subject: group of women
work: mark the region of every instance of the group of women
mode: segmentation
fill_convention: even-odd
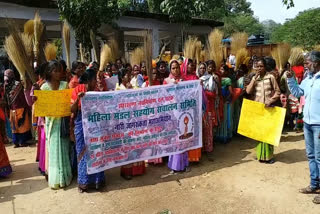
[[[150,164],[161,164],[168,161],[169,175],[179,172],[189,172],[189,162],[200,162],[202,153],[207,154],[209,160],[213,160],[214,141],[228,143],[236,132],[240,114],[242,97],[263,103],[268,107],[275,106],[280,97],[280,88],[273,71],[274,59],[266,58],[248,60],[246,64],[242,64],[236,71],[232,66],[224,64],[217,65],[213,60],[198,63],[190,59],[181,58],[180,60],[172,60],[168,65],[164,60],[153,65],[152,80],[147,79],[145,63],[138,65],[122,64],[121,60],[117,60],[116,64],[108,66],[104,72],[98,70],[98,63],[92,63],[86,68],[85,63],[77,62],[72,63],[71,76],[66,71],[64,62],[52,61],[43,64],[37,70],[39,81],[32,86],[28,85],[24,88],[14,75],[13,70],[7,70],[5,74],[5,84],[3,98],[10,110],[10,118],[13,135],[13,141],[17,147],[26,145],[26,141],[30,139],[31,119],[37,130],[38,141],[37,158],[40,172],[47,177],[49,186],[54,189],[66,187],[71,183],[73,176],[78,175],[78,187],[80,192],[86,192],[90,188],[99,189],[104,186],[105,180],[104,172],[91,175],[87,175],[87,154],[84,139],[84,131],[82,126],[81,99],[87,91],[107,91],[105,79],[117,75],[119,82],[114,90],[132,89],[156,85],[177,84],[182,81],[199,80],[203,87],[203,148],[190,151],[164,158],[148,160]],[[33,94],[33,90],[61,90],[73,88],[71,103],[71,110],[72,114],[70,118],[55,118],[51,117],[39,118],[34,118],[32,108],[36,98]],[[121,176],[128,180],[137,175],[143,175],[146,171],[145,162],[139,162],[121,167]],[[262,162],[273,163],[273,147],[261,141],[257,147],[257,159]],[[11,172],[11,168],[7,158],[0,158],[0,176],[5,176]],[[1,140],[0,149],[1,157],[6,151]]]

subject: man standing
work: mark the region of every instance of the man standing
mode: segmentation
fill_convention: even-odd
[[[308,76],[303,80],[300,87],[293,76],[293,71],[287,71],[288,85],[292,94],[297,97],[305,96],[304,119],[304,131],[307,157],[309,162],[310,175],[311,179],[311,184],[307,187],[300,190],[301,193],[306,194],[311,194],[320,193],[320,126],[320,70],[320,51],[312,51],[309,55],[306,60],[306,66],[309,70]],[[313,202],[320,205],[320,196],[316,196],[313,201]]]

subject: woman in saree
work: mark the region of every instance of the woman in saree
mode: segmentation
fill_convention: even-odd
[[[146,170],[145,163],[144,161],[134,163],[125,165],[121,167],[121,177],[122,177],[126,180],[131,180],[133,176],[137,176],[142,175],[144,174]],[[131,85],[130,80],[130,73],[126,72],[128,73],[124,73],[121,79],[121,83],[120,87],[117,87],[116,90],[123,90],[135,88]]]
[[[188,152],[182,152],[184,153],[169,156],[168,166],[171,170],[170,174],[174,174],[176,172],[182,172],[189,171],[188,165],[189,166]],[[178,61],[176,60],[172,60],[169,65],[170,73],[169,77],[164,80],[163,84],[178,84],[178,82],[183,81],[181,77],[180,66]]]
[[[46,138],[45,133],[45,121],[44,117],[35,117],[34,114],[34,110],[33,105],[34,103],[32,98],[34,95],[34,90],[40,90],[40,87],[46,82],[45,80],[44,73],[46,68],[48,64],[44,62],[36,71],[37,76],[38,74],[38,81],[32,86],[31,90],[25,90],[25,94],[26,100],[29,106],[32,107],[32,124],[37,130],[38,141],[37,148],[37,155],[36,159],[39,163],[39,171],[40,171],[42,175],[47,175],[46,162],[46,146],[45,142]]]
[[[11,69],[6,70],[4,75],[5,87],[4,92],[5,90],[5,97],[8,107],[10,111],[10,120],[12,132],[13,142],[15,144],[15,148],[20,147],[28,146],[27,141],[32,139],[31,128],[31,110],[26,101],[24,92],[24,88],[21,81],[17,81],[14,73]]]
[[[75,88],[78,84],[79,86],[79,79],[84,72],[85,66],[82,62],[74,61],[72,64],[71,72],[72,76],[72,77],[69,83],[69,88]]]
[[[266,62],[263,58],[257,61],[257,69],[256,74],[253,78],[248,86],[247,85],[246,91],[248,94],[252,94],[254,98],[253,100],[257,102],[263,103],[267,107],[272,107],[274,103],[278,101],[280,97],[280,89],[277,82],[275,77],[270,73],[266,73]],[[256,148],[257,154],[257,158],[260,162],[264,162],[270,164],[275,162],[273,157],[274,147],[271,145],[266,143],[260,142]]]
[[[61,126],[62,122],[62,118],[50,117],[45,117],[45,123],[46,145],[48,154],[47,156],[48,180],[49,186],[53,189],[57,189],[65,187],[71,184],[72,177],[72,172],[71,168],[69,150],[70,152],[70,142],[69,138],[63,135]],[[45,71],[45,76],[46,82],[41,86],[41,90],[53,91],[54,90],[61,90],[68,89],[68,85],[66,81],[61,81],[61,65],[55,60],[51,60],[48,64]]]
[[[232,97],[233,93],[232,82],[230,78],[229,77],[229,67],[223,64],[220,68],[221,80],[221,91],[223,99],[223,116],[219,126],[216,133],[216,137],[217,141],[219,141],[223,143],[228,143],[231,139],[233,135],[233,112]]]
[[[2,177],[6,177],[12,173],[12,169],[9,161],[5,146],[4,141],[5,143],[4,137],[5,139],[5,132],[1,131],[0,134],[0,178]],[[5,126],[5,116],[4,109],[5,103],[3,99],[3,95],[1,93],[0,102],[0,120],[1,126]]]
[[[152,73],[152,82],[151,80],[152,86],[156,86],[161,84],[160,83],[158,76],[159,76],[159,73],[156,68],[153,68]],[[156,165],[157,164],[162,164],[163,162],[162,158],[154,158],[156,159],[151,159],[146,162],[151,163]],[[148,87],[150,86],[150,82],[151,81],[147,80],[143,83],[142,87],[145,88],[143,87]]]
[[[211,153],[213,152],[214,142],[213,143],[214,137],[214,128],[217,127],[218,123],[217,116],[218,111],[217,110],[216,100],[218,95],[218,85],[212,74],[208,72],[207,65],[206,63],[200,63],[197,72],[197,74],[201,81],[204,89],[207,102],[206,103],[206,110],[203,115],[203,149],[207,154],[210,161],[211,159]],[[209,70],[211,72],[216,69],[215,68],[215,64],[212,60],[213,64],[211,64],[214,68]]]
[[[198,80],[198,78],[196,74],[195,64],[194,64],[193,60],[189,59],[185,59],[184,63],[181,65],[182,79],[185,81]],[[191,162],[199,162],[201,158],[201,148],[198,149],[190,150],[188,155],[190,163]]]
[[[76,141],[76,146],[78,165],[78,189],[80,193],[87,192],[90,186],[92,186],[98,190],[105,185],[105,177],[104,172],[97,173],[88,175],[87,170],[87,165],[88,155],[86,151],[86,147],[84,137],[84,133],[82,124],[81,103],[81,99],[85,94],[86,92],[91,91],[95,91],[96,85],[97,80],[96,79],[97,74],[95,70],[89,69],[80,77],[79,84],[73,91],[71,101],[71,110],[75,117],[75,129],[74,129]]]

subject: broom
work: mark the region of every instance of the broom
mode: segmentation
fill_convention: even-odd
[[[79,44],[80,57],[80,61],[83,62],[84,62],[84,55],[82,43]]]
[[[143,48],[139,47],[137,47],[132,53],[130,59],[130,63],[133,65],[140,65],[141,63],[145,58]]]
[[[195,54],[196,50],[195,52],[196,39],[192,37],[190,37],[185,41],[184,48],[184,57],[190,59],[195,59]]]
[[[32,83],[36,83],[36,79],[33,72],[33,68],[32,68],[30,59],[25,48],[24,42],[23,41],[21,37],[22,36],[17,33],[13,33],[5,39],[5,44],[4,46],[7,53],[9,57],[18,71],[24,84],[25,87],[26,85],[26,76],[27,78],[28,76]]]
[[[97,49],[97,44],[96,37],[93,31],[91,29],[90,32],[90,38],[94,52],[95,61],[96,60],[98,60]]]
[[[46,43],[48,44],[45,47],[45,55],[46,59],[48,62],[52,60],[55,60],[57,55],[57,48],[54,44],[50,43]]]
[[[248,37],[247,33],[241,32],[243,33],[240,32],[232,34],[231,49],[231,53],[235,55],[239,49],[245,48],[247,47]]]
[[[110,62],[116,63],[115,62],[116,60],[119,56],[119,49],[117,41],[113,39],[112,38],[109,42],[109,46],[111,50],[112,55],[110,56],[112,57]]]
[[[34,20],[28,20],[24,25],[24,33],[29,35],[32,36],[34,35]]]
[[[112,54],[111,49],[108,44],[104,44],[101,51],[100,60],[100,64],[99,71],[104,71],[105,68],[112,58]]]
[[[64,44],[66,52],[66,61],[68,70],[71,70],[71,66],[70,53],[70,28],[66,20],[65,19],[63,26],[63,36]]]
[[[283,72],[282,71],[289,59],[291,51],[291,48],[289,44],[282,44],[278,47],[279,63],[279,72]]]
[[[236,70],[239,69],[239,68],[241,64],[246,64],[244,63],[248,55],[248,52],[246,48],[241,48],[243,49],[238,50],[236,54]]]
[[[25,33],[21,33],[20,35],[25,49],[26,53],[31,64],[32,66],[33,58],[33,47],[32,36],[29,36],[31,35]]]
[[[209,45],[209,54],[210,58],[214,61],[217,67],[218,69],[223,60],[223,45],[222,47],[223,32],[217,29],[215,29],[210,33],[208,37]]]
[[[291,66],[294,66],[303,65],[304,61],[303,49],[298,47],[296,47],[291,50],[291,54],[289,60],[289,64],[290,62]]]
[[[315,45],[313,49],[316,51],[320,51],[320,45]]]
[[[148,79],[149,77],[149,83],[151,87],[152,85],[152,42],[151,31],[149,30],[147,30],[147,32],[144,38],[144,47],[145,59],[147,71]],[[160,56],[160,60],[161,58],[162,53]]]
[[[202,44],[201,41],[198,41],[198,39],[195,43],[195,58],[197,62],[198,65],[202,60],[201,59]]]
[[[40,44],[43,31],[44,27],[42,21],[41,23],[41,18],[38,11],[35,13],[34,22],[34,41],[35,51],[35,55],[38,61],[39,58],[40,60]]]

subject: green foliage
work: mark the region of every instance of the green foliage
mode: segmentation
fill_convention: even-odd
[[[295,6],[294,3],[294,1],[292,0],[282,0],[283,4],[287,6],[287,10],[288,9]]]
[[[62,44],[62,39],[57,39],[53,40],[54,45],[57,47],[57,58],[60,59],[62,58],[63,51]]]
[[[315,45],[320,44],[320,36],[319,32],[320,28],[320,8],[316,8],[318,9],[313,9],[302,12],[295,18],[286,22],[285,24],[276,28],[272,34],[271,38],[273,42],[285,42],[289,43],[293,46],[301,46],[307,49],[311,49]]]
[[[274,22],[276,21],[270,20],[266,20],[261,23],[263,27],[264,31],[264,35],[266,40],[270,40],[271,38],[272,33],[279,27],[281,26],[281,24]]]
[[[121,11],[117,0],[58,0],[57,4],[58,4],[59,11],[62,19],[66,19],[75,30],[76,38],[86,46],[90,46],[90,30],[97,34],[97,31],[100,27],[102,23],[112,23],[113,20],[119,17]],[[124,4],[120,6],[125,6]]]
[[[245,32],[249,35],[256,34],[260,34],[264,32],[263,26],[259,21],[258,19],[250,15],[246,14],[242,15],[227,17],[224,20],[225,24],[223,29],[225,33],[225,36],[232,36],[230,35],[236,32]]]

